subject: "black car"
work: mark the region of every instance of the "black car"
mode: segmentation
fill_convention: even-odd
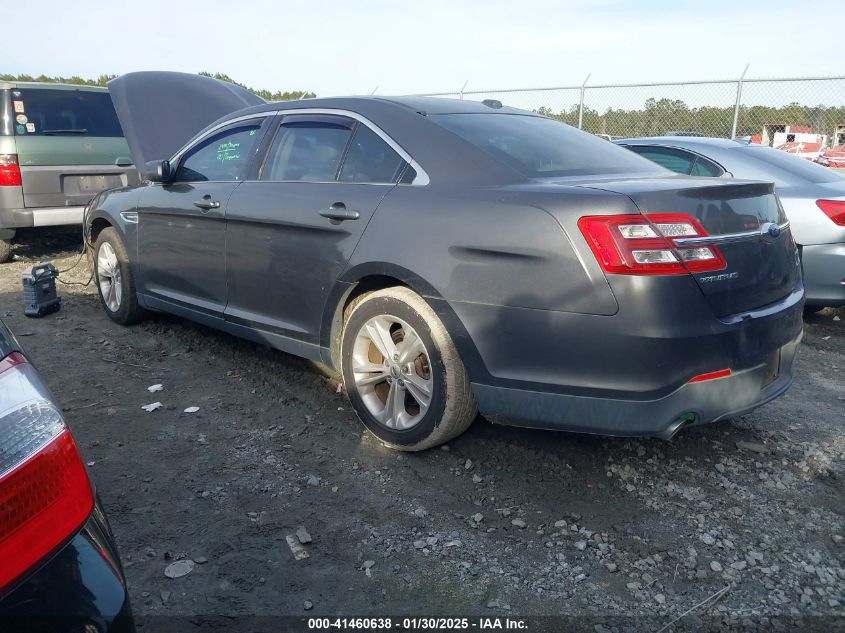
[[[110,529],[73,438],[49,392],[5,325],[0,321],[0,510],[0,631],[53,631],[89,633],[132,633],[134,626],[122,568]]]
[[[803,289],[795,242],[771,184],[743,181],[724,182],[679,176],[613,144],[537,114],[486,102],[404,97],[329,98],[267,104],[235,86],[192,75],[150,72],[124,75],[108,85],[136,165],[145,165],[146,184],[102,193],[88,206],[84,224],[93,253],[97,284],[106,315],[123,324],[137,322],[147,310],[172,313],[340,369],[351,403],[367,428],[390,447],[417,451],[446,441],[466,430],[478,411],[492,420],[528,426],[608,434],[670,436],[685,425],[711,422],[752,409],[782,394],[793,381],[793,360],[802,332]]]

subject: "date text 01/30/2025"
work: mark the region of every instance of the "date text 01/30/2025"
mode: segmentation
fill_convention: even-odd
[[[387,630],[398,629],[407,631],[412,630],[442,631],[451,630],[524,630],[528,628],[527,623],[524,619],[514,618],[483,617],[475,618],[411,617],[406,617],[401,619],[369,617],[367,618],[309,618],[307,624],[309,630],[333,630],[337,631],[356,630]]]

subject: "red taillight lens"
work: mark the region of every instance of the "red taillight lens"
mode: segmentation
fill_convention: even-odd
[[[723,270],[726,266],[726,262],[720,251],[714,246],[680,247],[675,244],[676,239],[688,237],[703,237],[709,235],[696,219],[686,214],[658,214],[642,215],[632,214],[628,215],[588,216],[579,219],[579,227],[602,268],[606,272],[619,274],[648,275],[662,274],[666,275]]]
[[[836,224],[840,226],[845,226],[845,201],[835,200],[817,200],[816,203],[819,208]]]
[[[94,500],[90,481],[75,444],[58,410],[48,399],[37,375],[21,354],[13,353],[0,361],[0,394],[10,394],[12,401],[2,400],[0,414],[0,592],[5,589],[28,570],[53,552],[82,526],[92,511]]]
[[[0,154],[0,186],[21,186],[22,183],[21,174],[18,162],[18,158],[16,154]]]

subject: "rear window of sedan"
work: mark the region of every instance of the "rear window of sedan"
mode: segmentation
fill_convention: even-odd
[[[554,120],[539,116],[486,113],[432,115],[431,119],[488,154],[529,177],[559,177],[601,174],[634,173],[666,174],[664,170],[650,161],[600,138]]]
[[[796,178],[812,183],[817,184],[843,181],[843,177],[826,167],[811,162],[801,157],[793,155],[783,151],[764,146],[748,145],[735,150],[744,152],[746,157],[750,157],[768,166],[769,170],[764,169],[771,177],[775,178],[776,184],[788,184]],[[777,170],[787,173],[778,178]]]

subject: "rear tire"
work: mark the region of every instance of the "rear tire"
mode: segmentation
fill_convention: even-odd
[[[388,447],[404,451],[421,451],[449,441],[464,432],[471,424],[478,411],[466,371],[455,346],[446,329],[431,307],[417,294],[405,287],[393,287],[361,296],[349,307],[341,341],[341,370],[349,399],[364,425]]]
[[[138,303],[134,279],[125,247],[117,231],[110,227],[101,231],[95,244],[93,258],[94,276],[103,309],[112,320],[123,325],[130,325],[136,323],[144,318],[145,312]]]
[[[0,242],[0,263],[5,263],[11,260],[12,256],[12,239],[2,239]]]

